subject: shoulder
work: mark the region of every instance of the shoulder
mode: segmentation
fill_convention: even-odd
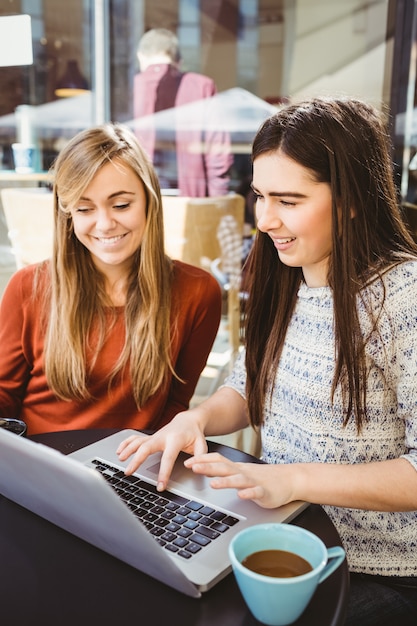
[[[206,301],[214,299],[220,301],[221,299],[221,290],[219,284],[212,274],[203,269],[183,262],[178,260],[173,260],[173,294],[180,294],[182,298],[188,295],[191,298],[199,298]]]
[[[183,72],[183,80],[188,80],[199,81],[202,83],[211,84],[215,84],[213,79],[206,75],[200,73],[189,71],[185,72]]]
[[[382,280],[387,298],[403,297],[407,293],[411,293],[417,300],[417,291],[416,287],[417,283],[417,259],[413,258],[410,258],[387,268],[382,274]]]
[[[216,287],[216,291],[220,289],[219,284],[212,274],[202,268],[185,263],[179,260],[173,260],[173,268],[174,284],[193,285],[191,286],[201,285],[207,287],[211,285]]]
[[[383,314],[378,323],[382,325],[384,319],[390,325],[405,327],[410,325],[417,326],[417,258],[410,258],[389,266],[380,272],[378,276],[369,281],[362,291],[359,301],[359,309],[361,317],[368,318],[370,309],[373,311],[373,316]]]
[[[155,72],[148,67],[146,70],[139,72],[135,73],[133,80],[133,84],[134,88],[143,87],[144,84],[153,83],[156,79],[160,79],[161,77],[160,73]]]
[[[2,302],[5,306],[12,303],[22,308],[26,308],[30,302],[31,305],[39,298],[42,298],[50,283],[49,260],[41,263],[27,266],[15,272],[11,277],[4,291]]]
[[[27,294],[33,291],[35,284],[42,282],[44,287],[45,281],[49,280],[49,271],[48,273],[49,262],[42,262],[42,263],[30,265],[16,271],[11,277],[6,288],[7,291],[19,291]]]
[[[386,276],[401,280],[405,278],[406,279],[417,280],[417,258],[413,257],[409,257],[398,263],[386,269]]]
[[[205,75],[193,72],[184,72],[182,80],[182,87],[185,85],[193,85],[194,87],[198,86],[201,90],[213,96],[217,91],[216,85],[213,79]]]
[[[399,291],[405,290],[415,285],[417,281],[417,258],[410,257],[395,263],[393,263],[379,270],[378,273],[373,274],[364,286],[362,290],[362,294],[378,294],[378,292],[383,290],[386,296],[392,295]]]

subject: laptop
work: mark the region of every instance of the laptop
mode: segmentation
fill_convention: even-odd
[[[63,454],[49,447],[0,428],[0,493],[15,502],[71,533],[180,592],[192,597],[199,597],[232,571],[228,556],[228,545],[235,534],[249,525],[267,522],[289,522],[308,505],[303,502],[295,502],[276,509],[264,509],[252,502],[239,500],[234,490],[213,490],[206,477],[198,476],[182,465],[186,455],[181,454],[176,463],[167,492],[156,492],[156,485],[161,453],[152,454],[132,477],[125,477],[124,468],[127,463],[121,463],[115,452],[120,442],[137,431],[127,429],[100,440],[68,455]]]

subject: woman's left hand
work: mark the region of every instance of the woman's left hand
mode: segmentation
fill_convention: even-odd
[[[300,500],[323,505],[378,511],[417,511],[417,474],[413,465],[405,458],[392,459],[378,462],[347,464],[325,463],[285,463],[273,464],[239,463],[233,462],[217,453],[196,455],[186,460],[185,465],[197,473],[212,477],[211,486],[216,489],[232,488],[236,489],[240,498],[253,500],[262,507],[269,508],[278,507],[296,500]]]
[[[236,488],[240,499],[252,500],[264,508],[274,508],[294,501],[289,486],[288,465],[275,465],[234,462],[217,453],[209,453],[189,458],[185,462],[185,466],[191,469],[195,474],[202,474],[208,477],[213,477],[209,484],[215,489]]]

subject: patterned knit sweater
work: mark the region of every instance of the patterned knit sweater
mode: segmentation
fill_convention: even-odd
[[[407,261],[388,270],[383,278],[366,287],[357,301],[362,331],[368,335],[371,323],[364,302],[381,313],[378,325],[379,333],[374,332],[367,345],[366,356],[369,370],[367,400],[368,419],[358,437],[353,418],[346,427],[342,427],[342,407],[340,393],[336,392],[332,406],[330,395],[335,363],[333,301],[331,288],[308,288],[304,283],[300,287],[295,311],[289,327],[272,394],[272,403],[266,399],[262,437],[263,459],[269,463],[319,462],[345,464],[362,463],[404,457],[417,469],[417,261]],[[326,506],[326,510],[340,533],[351,571],[390,576],[417,576],[417,512],[378,512]],[[245,397],[245,378],[244,355],[240,354],[226,384]],[[385,303],[380,308],[385,287]]]

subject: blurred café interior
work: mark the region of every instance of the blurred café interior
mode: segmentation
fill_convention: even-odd
[[[229,133],[233,155],[228,194],[243,196],[238,236],[241,244],[254,225],[249,186],[251,175],[250,150],[253,137],[263,120],[284,103],[315,95],[353,95],[375,104],[387,113],[387,122],[394,146],[394,161],[399,195],[410,227],[417,230],[417,186],[416,31],[417,9],[415,0],[65,0],[0,0],[0,18],[8,16],[29,16],[33,62],[17,66],[9,61],[0,43],[0,128],[0,294],[11,272],[27,261],[19,259],[19,241],[13,239],[19,229],[5,214],[3,190],[34,191],[41,198],[51,182],[48,170],[65,142],[80,130],[109,120],[125,123],[133,129],[139,124],[159,122],[168,139],[177,122],[170,109],[157,113],[154,121],[133,119],[133,81],[139,70],[137,48],[140,37],[151,28],[167,28],[177,35],[181,51],[181,70],[201,73],[212,78],[217,86],[216,104],[218,129]],[[36,239],[43,255],[48,254],[51,236],[45,223],[32,209],[33,225],[27,216],[25,223],[32,239]],[[12,148],[14,143],[34,145],[35,163],[29,172],[17,171]],[[160,171],[161,177],[168,181],[164,196],[175,204],[178,212],[180,202],[169,182],[169,172]],[[219,268],[213,262],[222,254],[221,243],[217,242],[218,248],[212,255],[199,250],[209,269]],[[209,211],[201,203],[200,212],[224,215],[223,205]],[[174,242],[167,241],[169,252],[181,255]],[[192,110],[186,109],[183,123],[191,123]],[[174,237],[169,223],[167,230]]]

